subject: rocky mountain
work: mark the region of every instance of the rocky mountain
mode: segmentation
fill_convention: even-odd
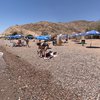
[[[53,35],[58,34],[69,34],[76,33],[85,32],[86,30],[98,28],[96,27],[100,26],[100,21],[95,21],[97,22],[93,21],[89,21],[81,20],[79,21],[75,21],[67,23],[61,23],[63,22],[55,23],[51,22],[43,21],[37,23],[33,23],[21,25],[18,25],[12,26],[5,30],[3,34],[7,35],[9,34],[18,33],[27,35],[30,34],[32,35],[49,34]]]

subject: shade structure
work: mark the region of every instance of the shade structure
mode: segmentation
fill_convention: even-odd
[[[85,36],[85,35],[84,31],[83,33],[80,33],[80,36]]]
[[[100,32],[99,32],[95,30],[92,30],[85,33],[86,37],[88,35],[100,35]]]
[[[51,38],[51,36],[49,35],[44,36],[46,35],[42,36],[36,36],[35,39],[40,40],[50,40]]]
[[[87,32],[86,31],[85,36],[90,36],[88,35],[92,36],[96,35],[100,35],[100,32],[99,32],[95,30],[92,30]],[[92,45],[92,40],[91,38],[90,48]]]
[[[19,39],[23,37],[22,35],[18,34],[16,35],[12,35],[6,36],[6,38],[11,39]]]
[[[77,32],[76,34],[72,34],[68,36],[74,38],[78,36]]]

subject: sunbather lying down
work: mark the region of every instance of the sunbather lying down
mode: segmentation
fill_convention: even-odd
[[[43,58],[45,59],[50,59],[57,56],[57,52],[50,51],[46,53],[46,57]]]

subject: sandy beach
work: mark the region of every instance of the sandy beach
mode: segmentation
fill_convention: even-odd
[[[5,72],[1,72],[4,74],[0,74],[0,95],[1,99],[0,100],[98,100],[100,99],[99,94],[100,96],[100,40],[92,40],[92,44],[93,48],[88,48],[89,45],[90,47],[91,40],[86,40],[86,43],[83,47],[81,44],[73,42],[70,40],[66,43],[61,46],[52,46],[52,44],[50,44],[51,49],[49,49],[49,50],[58,52],[57,53],[57,57],[50,59],[46,59],[40,58],[38,54],[37,53],[37,47],[35,42],[31,41],[30,42],[30,48],[26,47],[11,47],[8,40],[0,40],[0,45],[1,45],[0,49],[4,54],[3,58],[1,58],[0,62],[3,62],[0,66],[1,70],[3,65],[3,71]]]

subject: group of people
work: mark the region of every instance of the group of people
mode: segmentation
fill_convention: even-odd
[[[38,49],[37,53],[40,55],[38,56],[45,59],[49,59],[56,56],[57,52],[50,51],[46,51],[49,49],[49,44],[45,41],[41,42],[41,41],[40,39],[37,43]]]
[[[13,45],[14,47],[18,46],[22,47],[20,46],[25,46],[29,47],[29,40],[30,39],[26,38],[22,40],[20,39],[18,39],[16,43],[16,41],[14,42],[13,40]],[[24,42],[25,42],[25,43],[24,44]]]
[[[46,58],[46,54],[47,50],[49,47],[48,43],[45,41],[41,42],[41,41],[40,39],[37,43],[38,49],[37,53],[38,53],[40,57],[42,57]]]
[[[49,48],[50,50],[48,42],[44,40],[45,41],[38,40],[37,43],[38,48],[37,53],[39,56],[40,57],[46,59],[51,58],[56,56],[57,52],[48,51]],[[21,46],[19,47],[23,46],[30,47],[29,44],[29,39],[27,38],[23,38],[25,39],[20,40],[22,39],[19,39],[15,41],[13,41],[13,47],[14,47]],[[25,44],[24,45],[24,43],[25,43]]]

